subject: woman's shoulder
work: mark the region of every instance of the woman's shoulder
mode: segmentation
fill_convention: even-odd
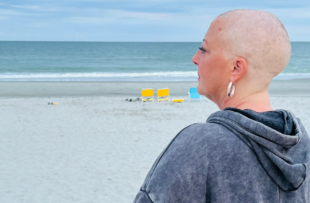
[[[221,140],[226,138],[229,139],[233,139],[237,136],[232,136],[233,132],[224,126],[220,124],[214,123],[195,123],[184,128],[177,136],[181,139],[192,139],[213,140],[213,139],[217,140]]]
[[[153,165],[141,189],[152,188],[164,188],[176,184],[174,183],[180,180],[174,176],[167,175],[169,174],[179,174],[180,177],[184,177],[191,176],[191,180],[194,182],[199,182],[192,180],[201,176],[196,174],[205,174],[210,164],[216,168],[216,164],[224,164],[217,161],[220,159],[225,159],[234,156],[241,156],[241,154],[248,154],[249,148],[235,135],[230,131],[221,125],[213,123],[196,123],[182,129],[175,137],[157,159]],[[246,151],[246,153],[240,153],[240,151]]]
[[[169,151],[189,151],[193,152],[195,151],[204,150],[205,152],[210,151],[219,151],[217,150],[224,152],[223,147],[228,148],[226,147],[237,145],[239,144],[244,145],[244,144],[233,132],[222,125],[214,123],[196,123],[186,127],[179,132],[169,145],[166,150]]]

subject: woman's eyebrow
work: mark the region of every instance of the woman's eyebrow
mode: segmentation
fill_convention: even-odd
[[[208,44],[206,39],[203,39],[203,42],[207,42],[205,43]]]

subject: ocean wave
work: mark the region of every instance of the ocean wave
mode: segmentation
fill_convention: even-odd
[[[34,78],[32,79],[41,78],[125,78],[146,77],[198,77],[196,72],[184,72],[178,71],[180,72],[155,72],[133,73],[82,73],[33,73],[25,74],[27,73],[19,74],[0,74],[0,79],[29,79]]]
[[[281,73],[274,78],[276,80],[286,80],[291,79],[306,78],[310,78],[310,73]]]
[[[159,72],[123,73],[104,73],[100,72],[86,73],[22,73],[16,74],[10,73],[4,74],[0,74],[0,81],[114,81],[151,81],[197,81],[198,76],[196,71],[172,71],[170,72]],[[273,79],[278,80],[285,80],[303,78],[310,78],[310,73],[281,73]]]

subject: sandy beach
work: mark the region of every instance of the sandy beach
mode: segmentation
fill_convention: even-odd
[[[7,203],[15,202],[28,203],[76,203],[80,202],[99,203],[118,203],[132,202],[140,187],[148,171],[159,154],[180,130],[193,123],[205,122],[209,115],[218,110],[217,106],[208,100],[204,102],[195,102],[173,103],[167,102],[157,103],[125,102],[126,98],[136,98],[140,96],[140,89],[150,87],[154,89],[168,87],[172,98],[187,98],[188,88],[197,86],[197,82],[0,82],[0,151],[0,202]],[[301,119],[306,128],[310,133],[310,107],[310,79],[300,79],[299,80],[273,81],[270,88],[271,104],[274,109],[288,109]],[[48,105],[49,102],[56,102],[58,105]]]

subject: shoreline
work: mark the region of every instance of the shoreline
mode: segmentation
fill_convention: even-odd
[[[19,97],[131,97],[135,98],[141,96],[141,89],[146,88],[153,88],[156,96],[156,90],[162,88],[169,88],[170,92],[170,96],[175,97],[173,96],[187,98],[187,93],[190,87],[197,87],[198,82],[184,81],[173,81],[169,82],[165,81],[154,81],[150,82],[140,81],[132,81],[124,82],[118,81],[112,82],[108,81],[100,82],[72,81],[68,82],[60,81],[54,82],[30,81],[26,82],[7,81],[3,82],[0,82],[0,98]],[[308,79],[276,80],[273,80],[269,88],[269,92],[270,96],[310,96],[310,78]]]

